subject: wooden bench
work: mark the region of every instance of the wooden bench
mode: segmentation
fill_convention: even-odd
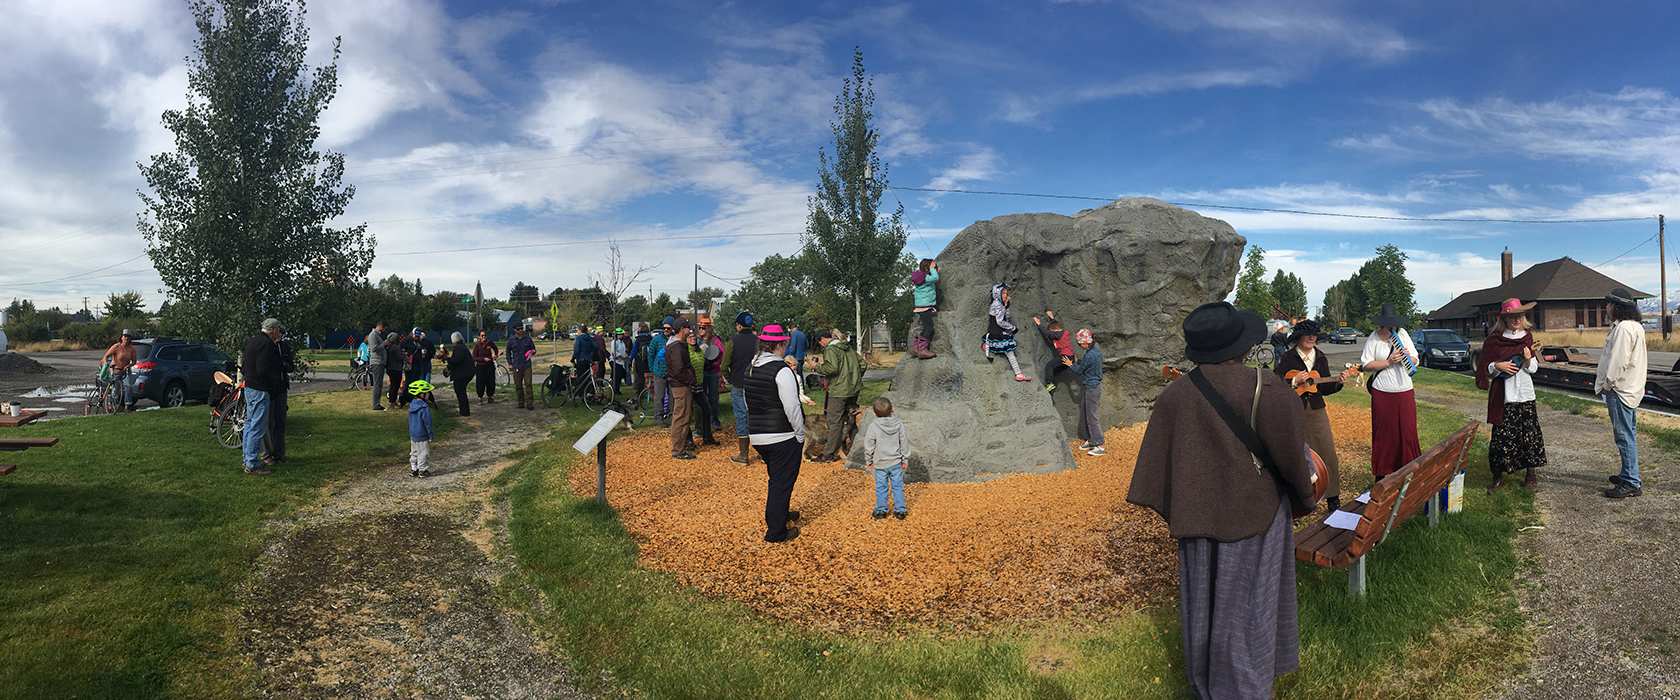
[[[1438,525],[1441,505],[1438,494],[1466,464],[1471,443],[1480,427],[1480,422],[1471,421],[1454,434],[1372,486],[1368,503],[1345,503],[1342,509],[1359,516],[1358,525],[1351,530],[1329,526],[1326,522],[1329,516],[1296,533],[1296,560],[1328,568],[1349,567],[1349,591],[1351,595],[1364,596],[1366,587],[1365,555],[1386,538],[1393,529],[1421,511],[1427,511],[1430,527]]]
[[[0,451],[19,451],[35,447],[50,447],[57,444],[57,438],[30,438],[26,439],[0,439]],[[0,427],[18,427],[34,421],[45,415],[46,411],[37,411],[26,410],[17,415],[0,415]],[[16,471],[17,465],[0,464],[0,476],[6,476]]]

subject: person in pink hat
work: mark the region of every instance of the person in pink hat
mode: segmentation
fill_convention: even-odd
[[[799,513],[790,509],[791,495],[799,474],[805,437],[803,411],[801,406],[799,380],[782,357],[790,337],[779,323],[764,326],[758,337],[758,353],[742,379],[749,431],[749,442],[765,464],[767,473],[767,496],[765,508],[766,542],[781,543],[797,538],[799,529],[789,524],[798,521]]]
[[[1537,485],[1536,469],[1548,463],[1537,412],[1535,391],[1532,377],[1538,370],[1535,342],[1525,315],[1535,304],[1524,304],[1512,297],[1501,304],[1498,319],[1483,344],[1476,365],[1476,385],[1488,392],[1487,421],[1493,427],[1488,452],[1489,467],[1494,478],[1487,491],[1491,494],[1503,485],[1506,474],[1525,472],[1523,487],[1531,489]]]

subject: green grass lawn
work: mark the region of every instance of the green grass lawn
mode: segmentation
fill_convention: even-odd
[[[1175,608],[1171,600],[1113,622],[1004,626],[983,635],[907,629],[897,634],[844,635],[818,632],[763,618],[735,603],[699,596],[663,574],[638,568],[635,547],[613,511],[571,494],[564,477],[577,460],[567,446],[577,429],[563,430],[531,450],[499,482],[509,502],[511,543],[526,579],[544,594],[524,600],[538,622],[567,651],[585,679],[610,677],[622,692],[659,697],[1178,697],[1185,694]],[[1369,556],[1369,596],[1361,601],[1347,598],[1345,572],[1299,566],[1303,670],[1283,679],[1278,690],[1286,697],[1478,697],[1515,671],[1530,642],[1516,604],[1518,574],[1524,565],[1513,547],[1514,532],[1534,519],[1532,497],[1514,488],[1486,498],[1485,442],[1478,438],[1471,456],[1466,510],[1431,530],[1420,518],[1400,527]],[[1424,406],[1420,414],[1420,434],[1427,446],[1464,425],[1459,415]],[[1369,464],[1343,464],[1349,489],[1369,481]],[[1365,392],[1348,391],[1331,398],[1337,404],[1368,405]]]
[[[317,498],[326,483],[407,459],[406,414],[365,411],[365,392],[336,392],[293,396],[287,439],[290,461],[267,478],[243,475],[238,450],[220,447],[206,431],[208,411],[204,406],[48,422],[5,432],[8,437],[53,436],[62,440],[57,447],[0,455],[21,468],[0,483],[0,660],[0,696],[27,698],[62,697],[248,697],[253,677],[240,643],[236,607],[239,587],[247,580],[264,539],[263,524]],[[438,432],[447,434],[454,422],[445,416],[437,420]]]

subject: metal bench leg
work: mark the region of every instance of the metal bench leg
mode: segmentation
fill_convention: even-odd
[[[1431,495],[1426,505],[1426,511],[1428,518],[1428,526],[1435,527],[1439,524],[1440,516],[1440,500],[1441,494],[1438,492]]]
[[[1359,557],[1349,568],[1348,590],[1350,596],[1359,597],[1364,597],[1366,593],[1366,562],[1364,557]]]

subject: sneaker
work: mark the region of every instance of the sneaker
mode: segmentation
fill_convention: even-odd
[[[417,472],[416,476],[420,478],[428,478],[430,475],[429,471],[425,470]]]
[[[682,460],[694,460],[698,457],[691,452],[685,451],[672,455],[672,458]]]
[[[1077,447],[1078,449],[1086,451],[1090,450],[1093,446],[1089,441],[1085,441]]]
[[[1605,491],[1604,496],[1608,498],[1619,499],[1642,496],[1642,488],[1632,488],[1623,483]]]
[[[249,467],[244,469],[245,475],[258,476],[264,476],[271,475],[272,471],[264,467],[259,466],[257,467]]]
[[[1047,383],[1044,390],[1048,393],[1054,393],[1057,387],[1056,383]]]
[[[876,511],[872,513],[871,517],[877,520],[881,520],[886,518],[888,514],[884,511]]]
[[[1015,381],[1020,382],[1027,382],[1031,380],[1023,374],[1015,374]]]
[[[895,518],[901,521],[907,519],[907,511],[898,511],[893,514]]]
[[[382,411],[386,410],[386,407],[377,405],[372,407],[372,410],[377,411]]]
[[[420,476],[420,471],[413,469],[410,470],[411,477],[416,477],[416,478]]]
[[[1106,454],[1103,446],[1095,446],[1088,450],[1087,454],[1091,456],[1102,456]]]
[[[796,539],[799,535],[799,528],[795,527],[788,527],[784,536],[778,539],[773,539],[766,534],[765,541],[772,543],[781,543],[790,541]]]
[[[1608,477],[1609,483],[1616,485],[1620,485],[1624,483],[1624,478],[1619,474],[1615,474]]]

